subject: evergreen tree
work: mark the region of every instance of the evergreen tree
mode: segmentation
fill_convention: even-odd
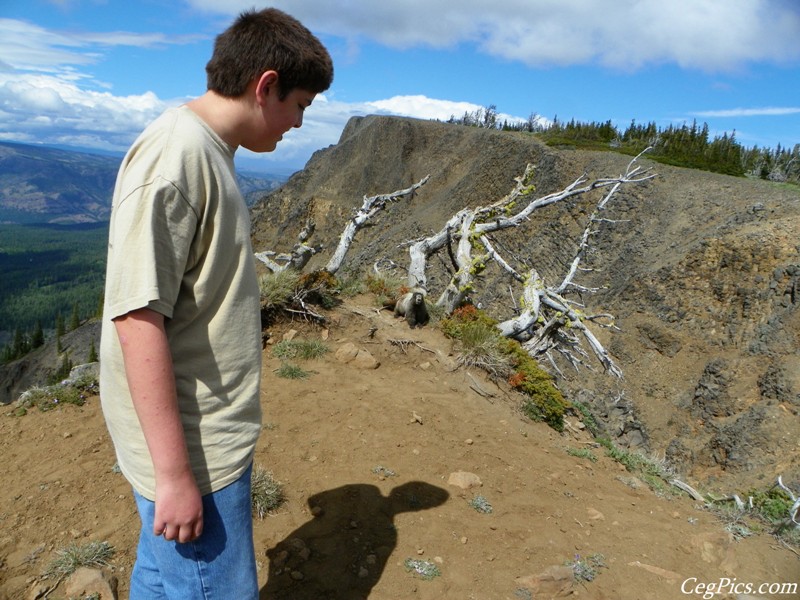
[[[98,362],[98,357],[95,346],[94,339],[93,341],[92,339],[89,353],[87,362],[90,363]]]
[[[33,333],[31,337],[31,348],[34,349],[41,347],[44,343],[44,335],[41,324],[41,321],[37,319]]]
[[[57,344],[57,352],[61,353],[63,349],[62,346],[61,339],[65,332],[65,329],[63,317],[60,311],[56,314],[55,328],[55,332]]]
[[[79,306],[77,300],[73,305],[72,313],[70,323],[70,331],[74,331],[76,329],[80,326],[79,311]]]

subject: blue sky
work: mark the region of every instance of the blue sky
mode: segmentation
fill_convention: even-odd
[[[302,20],[329,48],[335,64],[334,85],[307,110],[304,127],[287,135],[275,152],[260,157],[241,150],[236,156],[241,167],[261,170],[300,169],[315,150],[334,144],[351,116],[378,113],[442,119],[493,104],[504,118],[526,119],[533,113],[552,120],[611,121],[623,128],[632,120],[659,124],[707,122],[713,135],[734,131],[744,146],[791,147],[800,142],[800,0],[402,0],[379,2],[372,0],[306,0],[271,3]],[[204,65],[210,56],[214,37],[241,11],[254,6],[251,0],[1,0],[0,5],[0,140],[71,146],[123,152],[142,128],[168,106],[179,104],[206,91]]]

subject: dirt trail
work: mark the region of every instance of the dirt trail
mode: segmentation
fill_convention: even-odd
[[[292,327],[300,338],[317,339],[326,336],[331,353],[301,365],[313,374],[302,380],[279,379],[274,372],[280,365],[268,345],[264,355],[264,428],[255,459],[285,485],[288,501],[282,509],[254,525],[263,599],[510,599],[551,597],[552,592],[533,593],[521,579],[573,561],[603,556],[594,581],[565,584],[574,597],[663,600],[684,597],[680,589],[686,578],[709,584],[727,578],[756,585],[800,581],[800,559],[764,534],[734,542],[718,520],[686,497],[661,499],[596,448],[597,463],[567,454],[567,449],[593,448],[588,433],[558,433],[544,425],[525,421],[515,408],[517,399],[476,371],[455,368],[449,342],[434,327],[412,330],[386,312],[377,313],[366,301],[351,301],[334,311],[328,332],[302,324],[281,324],[270,331],[277,341]],[[35,410],[21,418],[7,416],[8,406],[0,419],[0,448],[5,464],[0,496],[0,599],[25,598],[56,550],[72,542],[109,541],[117,550],[111,566],[120,580],[120,598],[126,598],[138,527],[130,488],[112,468],[115,461],[96,398],[82,407],[66,406],[43,414]],[[339,361],[335,351],[349,342],[369,352],[381,365],[374,370]],[[449,475],[460,470],[478,475],[483,486],[466,491],[448,483]],[[442,573],[428,581],[407,571],[406,560],[430,561]],[[481,513],[469,504],[479,494],[492,506],[492,513]],[[49,598],[65,598],[61,586]]]

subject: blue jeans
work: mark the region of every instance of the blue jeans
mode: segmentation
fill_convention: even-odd
[[[237,481],[216,492],[203,496],[203,532],[197,540],[183,544],[153,534],[155,504],[133,492],[142,523],[136,561],[132,572],[130,586],[130,600],[256,600],[259,596],[254,551],[251,506],[251,465]]]

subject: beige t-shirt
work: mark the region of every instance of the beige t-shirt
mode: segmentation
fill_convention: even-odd
[[[166,111],[140,135],[122,162],[114,194],[110,229],[101,348],[100,390],[102,407],[121,471],[140,494],[153,501],[156,493],[153,466],[130,396],[119,342],[112,319],[145,306],[163,314],[174,366],[179,405],[192,467],[202,495],[221,489],[238,478],[251,462],[261,423],[260,392],[261,353],[259,292],[250,240],[250,218],[235,178],[232,149],[186,106]]]

